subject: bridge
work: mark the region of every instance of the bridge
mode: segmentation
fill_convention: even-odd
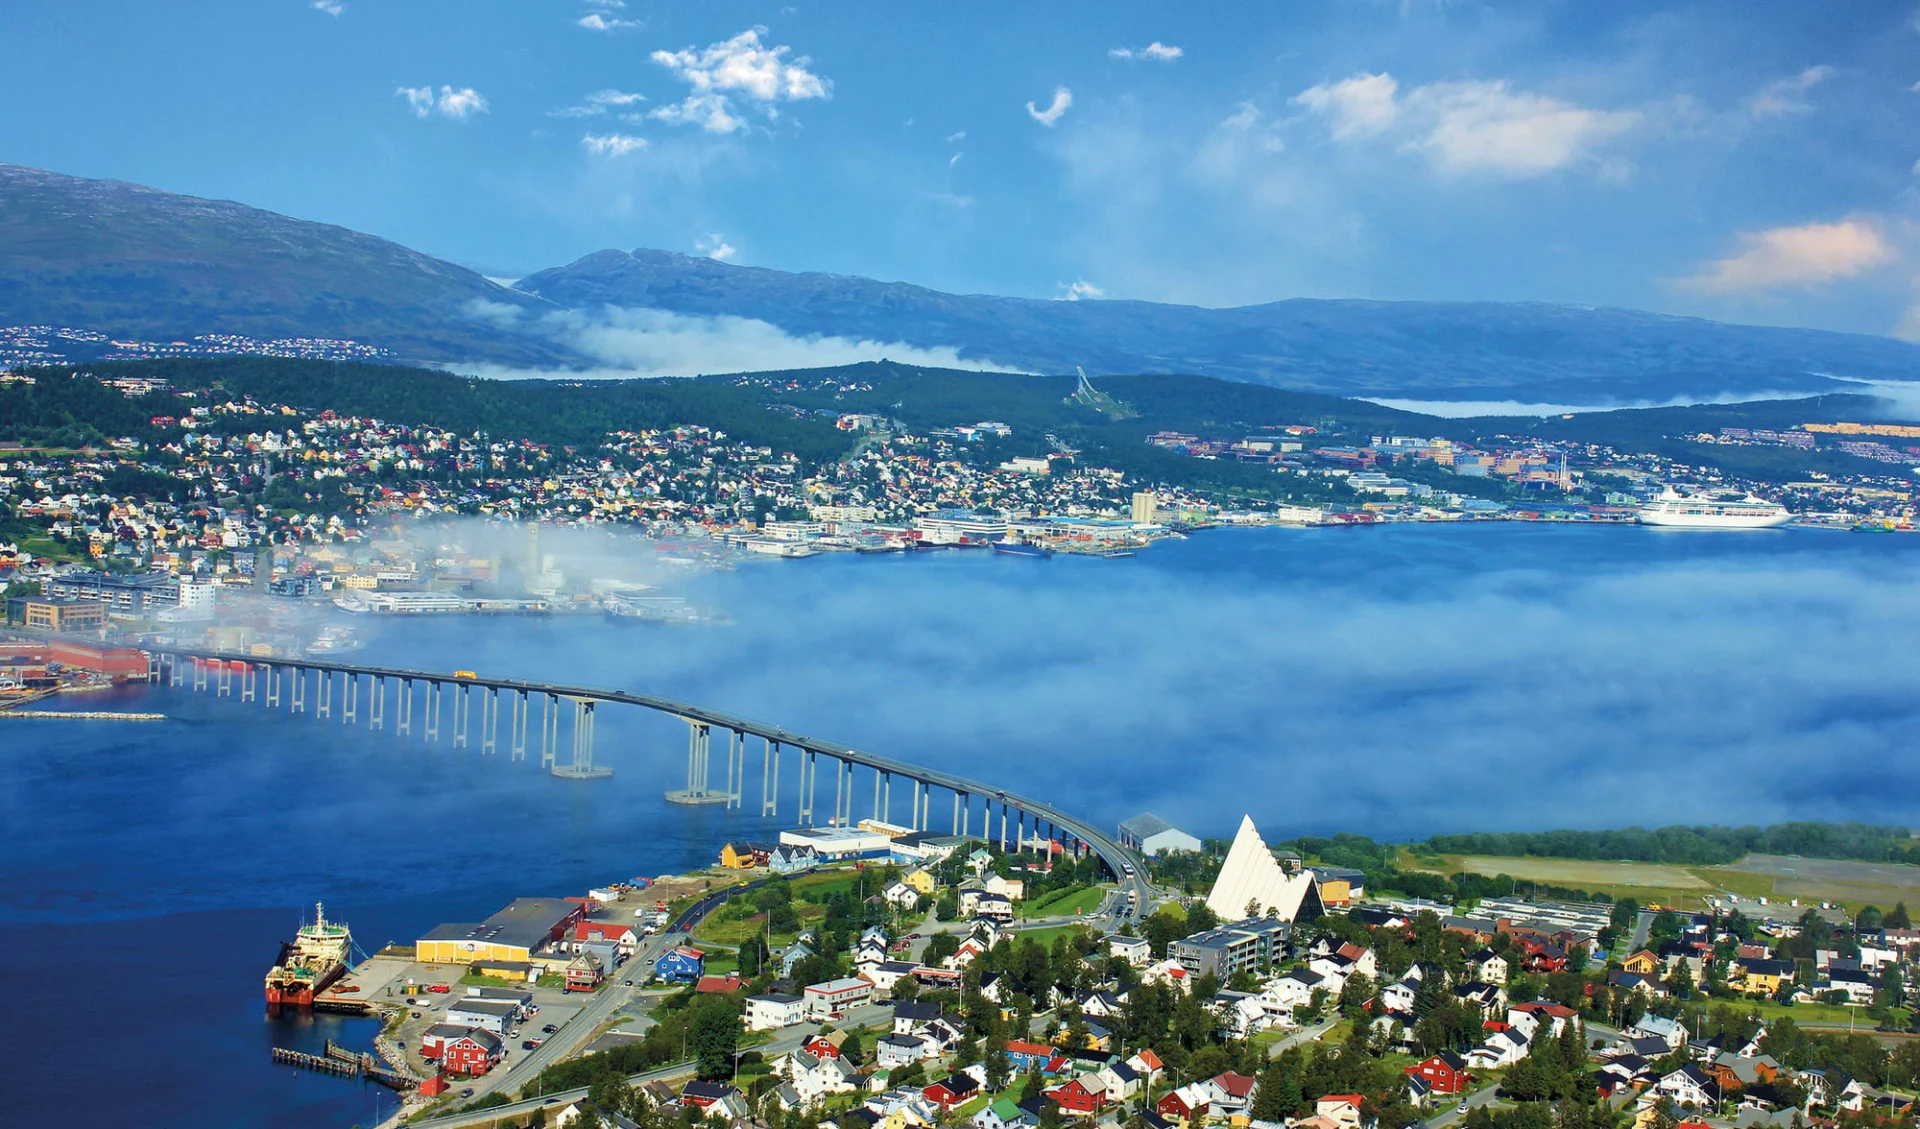
[[[594,717],[599,706],[633,706],[675,718],[689,726],[686,787],[667,794],[669,802],[741,808],[747,787],[749,742],[759,741],[759,815],[768,819],[781,819],[782,754],[790,750],[799,775],[793,818],[797,825],[815,826],[819,802],[821,761],[826,761],[833,789],[830,825],[847,826],[856,821],[856,772],[863,770],[872,778],[871,818],[892,824],[892,785],[897,777],[909,788],[911,815],[905,825],[919,832],[933,829],[936,794],[950,796],[951,833],[1018,848],[1037,836],[1060,842],[1077,857],[1091,852],[1145,907],[1150,892],[1138,868],[1139,859],[1093,825],[1048,803],[962,776],[789,731],[782,727],[651,694],[613,689],[329,661],[265,657],[230,651],[147,645],[148,681],[331,720],[337,711],[342,723],[406,737],[418,730],[425,742],[438,743],[444,734],[455,748],[478,746],[483,755],[495,755],[504,744],[511,760],[526,760],[536,712],[540,763],[558,776],[587,779],[612,772],[594,763]],[[716,788],[710,762],[717,736],[722,747],[726,780]],[[567,761],[560,760],[563,715],[569,713]],[[478,731],[472,714],[478,697]]]

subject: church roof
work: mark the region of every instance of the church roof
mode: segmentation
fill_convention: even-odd
[[[1315,879],[1307,871],[1289,878],[1257,831],[1250,816],[1244,816],[1206,903],[1224,922],[1248,917],[1248,905],[1256,905],[1260,916],[1270,916],[1287,921],[1295,920],[1307,898],[1313,893]]]

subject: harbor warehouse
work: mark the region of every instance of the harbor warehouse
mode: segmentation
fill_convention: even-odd
[[[480,961],[528,962],[534,952],[570,933],[585,916],[586,904],[557,898],[519,898],[481,923],[441,924],[416,941],[416,959],[422,963],[469,964]]]

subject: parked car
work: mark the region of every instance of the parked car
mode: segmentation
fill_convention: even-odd
[[[542,1027],[542,1031],[547,1034],[551,1034],[556,1033],[558,1029],[556,1025],[552,1024],[547,1024]]]
[[[470,1087],[461,1089],[460,1094],[461,1098],[471,1098],[474,1092],[473,1088]]]
[[[431,993],[442,994],[450,993],[450,986],[443,983],[436,983],[428,986],[427,990]]]
[[[538,1040],[532,1039],[527,1039],[522,1042],[522,1048],[526,1050],[533,1050],[539,1045]]]

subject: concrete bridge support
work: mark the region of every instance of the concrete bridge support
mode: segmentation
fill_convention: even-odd
[[[280,700],[279,679],[281,668],[277,665],[269,664],[266,669],[266,704],[268,708],[278,708]]]
[[[306,713],[305,689],[307,682],[307,673],[304,668],[296,666],[290,669],[291,679],[290,713],[301,714]]]
[[[437,681],[429,681],[426,700],[425,741],[437,744],[439,739],[439,711],[443,688],[443,684]]]
[[[454,748],[464,748],[468,747],[469,721],[469,701],[471,686],[466,683],[459,683],[455,691],[456,697],[454,716],[454,730],[452,742]]]
[[[317,672],[316,681],[317,702],[315,716],[321,719],[330,719],[333,672],[324,669]]]
[[[554,766],[557,756],[559,716],[559,696],[548,692],[544,697],[542,720],[541,763],[542,767],[550,769]]]
[[[397,738],[410,735],[413,712],[412,702],[413,678],[401,678],[397,698],[398,717],[395,732]]]
[[[516,761],[525,761],[526,737],[530,711],[529,695],[524,691],[515,692],[511,703],[510,734],[511,744],[510,759]]]
[[[779,781],[778,758],[780,743],[769,739],[763,739],[763,782],[760,814],[763,818],[770,817],[777,818]]]
[[[384,721],[383,717],[386,679],[381,676],[376,676],[371,679],[369,687],[368,727],[371,732],[384,729]]]

